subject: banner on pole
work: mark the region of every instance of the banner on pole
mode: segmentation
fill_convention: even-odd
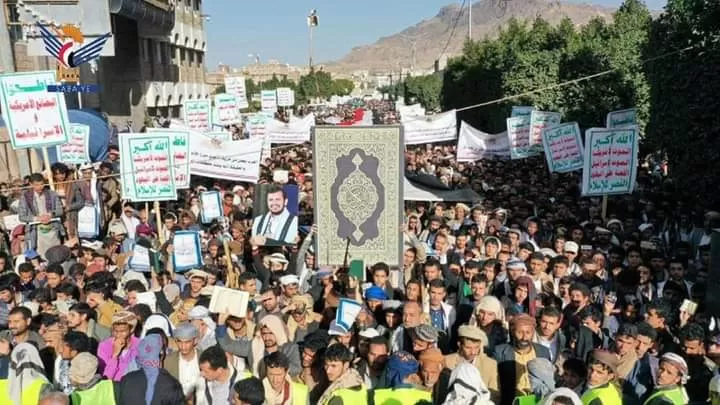
[[[450,111],[432,116],[422,117],[415,117],[403,122],[402,123],[404,131],[405,145],[424,144],[454,140],[457,138],[456,113],[454,109]]]
[[[56,152],[58,161],[69,164],[82,164],[90,161],[89,150],[89,140],[90,128],[88,125],[78,124],[69,124],[69,131],[70,135],[67,143],[56,146],[57,150]]]
[[[190,185],[190,132],[173,129],[153,128],[148,128],[148,133],[156,133],[170,135],[171,145],[172,165],[174,170],[175,180],[175,185],[177,189],[187,189]]]
[[[471,126],[465,122],[461,120],[457,149],[457,162],[471,162],[484,159],[510,159],[510,147],[507,132],[496,134],[487,134]]]
[[[582,189],[582,196],[598,196],[610,194],[628,194],[633,192],[637,173],[639,137],[639,130],[637,126],[622,128],[592,128],[586,131]]]
[[[0,74],[0,109],[5,119],[11,143],[13,149],[24,149],[60,145],[68,142],[69,134],[69,123],[64,93],[47,92],[47,86],[56,84],[55,71],[40,71],[36,72]]]
[[[530,116],[515,116],[506,119],[507,132],[510,148],[511,159],[522,159],[530,156],[529,143],[530,139],[529,135],[530,131]]]
[[[547,162],[550,172],[565,173],[583,168],[583,152],[582,139],[579,127],[576,122],[570,122],[561,124],[552,128],[548,128],[543,131],[543,144]]]
[[[172,143],[170,135],[157,133],[124,133],[119,135],[120,141],[120,150],[121,162],[125,161],[127,165],[121,174],[122,184],[130,187],[131,191],[130,199],[135,202],[177,200],[171,145]]]
[[[226,93],[227,93],[236,97],[237,101],[238,108],[245,109],[249,107],[246,91],[245,78],[241,76],[225,76],[224,80]]]
[[[531,114],[535,107],[531,106],[513,106],[512,109],[511,113],[511,117],[530,117]]]
[[[277,96],[275,90],[262,90],[260,95],[261,99],[261,107],[262,111],[275,113],[277,110]]]
[[[223,126],[240,123],[240,118],[238,102],[236,96],[229,94],[219,94],[214,96],[215,108],[217,113],[213,122]]]
[[[529,146],[531,155],[538,155],[542,153],[543,149],[543,130],[547,128],[551,128],[561,123],[562,115],[556,112],[548,112],[533,110],[530,116],[530,140]]]
[[[613,111],[607,114],[606,121],[606,128],[619,128],[631,126],[638,125],[637,118],[637,112],[636,108]]]
[[[184,120],[187,127],[195,131],[204,132],[210,131],[212,127],[211,118],[211,102],[207,99],[200,99],[196,100],[186,100],[184,103]]]
[[[281,107],[292,107],[295,103],[295,94],[293,90],[289,88],[276,88],[277,100],[277,105]]]

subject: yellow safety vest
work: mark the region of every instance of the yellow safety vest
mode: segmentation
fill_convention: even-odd
[[[592,389],[586,392],[581,398],[583,405],[589,405],[593,400],[598,399],[601,401],[602,405],[622,405],[622,398],[620,393],[614,384],[610,383]]]
[[[307,385],[301,383],[291,382],[292,390],[292,405],[304,405],[309,403],[309,389]]]
[[[81,391],[74,391],[71,395],[71,401],[73,405],[92,404],[115,405],[114,387],[113,382],[109,380],[102,380],[90,389]]]
[[[327,401],[319,405],[326,405],[334,398],[338,398],[342,400],[344,405],[368,405],[367,396],[367,390],[363,387],[355,389],[344,389],[336,390]]]
[[[41,392],[44,386],[48,384],[46,380],[38,378],[26,387],[21,394],[21,404],[13,403],[9,396],[9,383],[7,379],[0,380],[0,405],[36,405],[39,401]]]
[[[415,388],[399,388],[397,389],[388,388],[384,389],[379,389],[374,391],[374,401],[375,405],[415,405],[421,401],[427,401],[432,402],[432,393],[430,392]]]
[[[671,402],[675,405],[684,405],[688,402],[682,388],[677,386],[669,389],[659,389],[654,392],[645,402],[646,405],[650,403],[653,400],[659,397],[662,397]]]

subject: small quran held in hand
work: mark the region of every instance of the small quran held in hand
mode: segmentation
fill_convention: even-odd
[[[214,286],[209,307],[209,311],[213,313],[227,313],[234,317],[243,318],[247,317],[247,310],[249,298],[249,294],[244,291],[235,290],[223,287]]]

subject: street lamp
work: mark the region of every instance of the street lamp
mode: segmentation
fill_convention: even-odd
[[[313,32],[314,28],[318,26],[319,19],[317,13],[316,9],[312,9],[307,17],[307,22],[309,33],[309,68],[312,69],[313,65]]]

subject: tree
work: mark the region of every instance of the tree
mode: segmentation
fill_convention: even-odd
[[[351,94],[355,87],[353,81],[348,79],[344,79],[340,78],[342,79],[337,79],[333,80],[333,92],[335,95],[344,96]]]
[[[706,0],[669,0],[664,14],[653,23],[650,35],[649,56],[671,55],[656,60],[646,65],[650,84],[651,115],[648,125],[648,143],[669,159],[669,172],[674,181],[675,192],[680,192],[678,201],[691,201],[703,204],[720,204],[720,195],[717,191],[720,186],[720,167],[717,163],[720,153],[720,97],[720,10],[720,2]],[[691,45],[698,48],[678,52]]]
[[[296,98],[296,102],[302,104],[309,103],[316,99],[327,99],[333,95],[349,95],[354,89],[354,84],[351,80],[345,79],[339,79],[333,80],[329,72],[317,71],[313,69],[308,74],[300,77],[297,85]]]
[[[434,111],[439,110],[440,104],[442,85],[442,76],[438,74],[431,74],[423,76],[407,77],[404,83],[404,95],[406,102],[410,103],[413,99],[424,107],[428,111]]]
[[[444,75],[441,100],[444,110],[489,102],[487,106],[459,112],[459,118],[486,131],[495,133],[505,131],[505,122],[513,105],[532,105],[539,109],[562,112],[564,121],[578,121],[582,127],[601,126],[608,111],[636,106],[640,111],[640,118],[644,121],[649,110],[647,81],[639,63],[646,47],[650,15],[646,7],[638,0],[626,0],[616,13],[611,24],[595,18],[578,32],[568,18],[555,27],[539,18],[530,24],[511,19],[496,39],[488,39],[466,43],[461,56],[450,61]],[[609,69],[618,69],[614,73],[560,87],[557,84],[571,81]],[[507,101],[492,102],[510,97]]]

